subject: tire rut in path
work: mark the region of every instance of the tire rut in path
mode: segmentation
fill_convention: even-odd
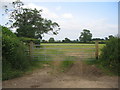
[[[46,66],[42,69],[37,70],[32,73],[33,74],[23,76],[23,77],[16,78],[11,80],[3,81],[3,87],[6,88],[116,88],[118,87],[118,83],[117,80],[118,80],[117,76],[108,76],[104,75],[101,71],[94,66],[89,66],[85,64],[81,61],[77,61],[69,70],[63,73],[58,72],[58,73],[55,72],[59,69],[56,69],[54,72],[54,69],[49,67],[50,66]],[[57,61],[57,64],[55,63],[56,66],[57,65],[59,64]]]

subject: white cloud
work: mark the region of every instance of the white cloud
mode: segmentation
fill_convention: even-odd
[[[22,0],[20,1],[31,2],[118,2],[120,0]]]
[[[105,37],[112,34],[112,35],[116,35],[118,32],[118,28],[117,30],[118,26],[117,24],[113,24],[109,23],[107,19],[98,19],[96,20],[92,20],[88,22],[79,24],[81,25],[81,29],[83,30],[84,29],[89,29],[92,33],[94,38],[95,37]]]
[[[56,7],[54,10],[53,10],[51,11],[50,9],[43,6],[39,6],[32,3],[26,3],[24,7],[35,9],[33,8],[37,8],[38,10],[43,9],[42,15],[44,18],[51,19],[54,21],[55,21],[59,24],[60,24],[61,29],[60,33],[55,37],[58,39],[62,39],[66,37],[73,39],[75,39],[79,37],[80,33],[83,29],[89,29],[92,33],[94,38],[95,37],[104,37],[109,35],[112,34],[114,35],[117,34],[118,29],[117,31],[118,26],[115,24],[110,24],[108,20],[104,19],[100,19],[88,18],[75,16],[74,17],[72,13],[66,13],[62,14],[64,13],[58,14],[58,13],[54,11],[55,10],[61,10],[61,6]],[[52,36],[47,36],[50,37]]]
[[[73,18],[73,15],[70,13],[66,13],[61,16],[64,18]]]
[[[0,1],[1,2],[6,2],[10,3],[14,1],[17,1],[15,0],[4,0]]]
[[[41,10],[42,8],[43,12],[42,10],[42,15],[44,18],[53,19],[60,17],[55,13],[51,11],[47,8],[42,6],[38,6],[32,3],[27,3],[29,4],[24,5],[24,7],[34,9],[35,8],[39,10]]]
[[[70,20],[66,19],[60,20],[57,22],[59,23],[61,28],[60,33],[54,38],[62,39],[60,38],[64,39],[66,37],[73,39],[75,39],[79,37],[81,32],[82,32],[83,29],[87,29],[90,30],[93,35],[93,38],[102,38],[106,37],[110,35],[117,35],[118,31],[117,27],[118,28],[117,24],[110,24],[107,19],[96,19],[98,20],[93,19],[86,21],[85,22],[82,18],[78,20],[79,19],[72,18],[74,19],[68,19]]]
[[[58,11],[62,9],[62,8],[63,7],[59,6],[57,7],[56,8],[57,12]]]

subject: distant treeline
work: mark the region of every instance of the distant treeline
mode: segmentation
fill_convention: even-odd
[[[100,44],[104,44],[110,39],[106,39],[94,38],[90,41],[88,42],[84,42],[77,39],[75,40],[71,40],[67,38],[66,38],[63,40],[54,40],[54,38],[50,38],[49,40],[43,40],[40,42],[45,43],[83,43],[90,44],[94,44],[96,40],[98,40]]]
[[[67,38],[66,38],[63,40],[56,40],[53,38],[48,39],[50,40],[43,40],[31,38],[21,37],[19,37],[20,40],[26,43],[30,43],[28,42],[32,41],[36,44],[45,43],[82,43],[89,44],[93,44],[96,42],[94,41],[99,41],[99,44],[106,44],[106,41],[107,43],[110,38],[114,38],[115,37],[111,37],[106,39],[94,38],[89,41],[85,42],[81,41],[77,39],[75,40],[71,40]]]

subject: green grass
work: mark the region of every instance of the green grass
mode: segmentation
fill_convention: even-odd
[[[36,61],[36,60],[32,62],[31,66],[27,66],[29,67],[25,70],[24,71],[22,70],[11,69],[10,67],[6,67],[8,68],[7,71],[6,70],[3,74],[2,72],[2,78],[3,82],[5,80],[7,80],[19,77],[24,75],[25,74],[29,74],[33,72],[34,70],[39,69],[45,67],[42,65],[47,64],[49,64],[51,67],[51,61]]]
[[[74,64],[75,60],[77,60],[75,56],[67,56],[66,53],[76,53],[89,54],[93,53],[94,55],[95,51],[95,44],[81,44],[77,43],[79,44],[73,43],[41,43],[41,45],[43,46],[39,47],[44,49],[39,49],[38,50],[36,49],[35,48],[34,53],[39,55],[39,58],[41,58],[42,62],[47,63],[44,61],[49,61],[49,64],[50,62],[51,64],[55,57],[61,58],[59,57],[63,58],[62,59],[60,67],[61,67],[62,72],[66,71],[66,70],[72,66]],[[91,60],[89,58],[89,61],[86,61],[86,58],[85,60],[87,64],[92,64],[90,65],[94,64],[97,64],[98,62],[92,59],[96,57],[91,57],[90,56]],[[104,44],[99,44],[99,53],[101,53],[101,49],[106,45]],[[84,49],[86,48],[93,48],[91,49]],[[101,67],[99,66],[97,65],[97,67]],[[47,48],[45,49],[43,48]]]
[[[61,58],[62,59],[61,66],[60,66],[63,71],[64,71],[68,68],[77,60],[76,57],[77,56],[68,56],[72,53],[85,54],[89,54],[93,53],[94,55],[95,51],[95,44],[81,44],[77,43],[79,44],[73,43],[41,43],[42,47],[40,47],[44,49],[38,49],[37,51],[37,48],[34,52],[34,53],[39,55],[42,56],[43,60],[47,60],[50,61],[54,60],[55,57]],[[99,44],[99,52],[101,49],[104,45],[105,44]],[[85,49],[87,48],[92,48],[90,49]],[[69,53],[69,55],[65,55],[68,53]],[[95,58],[95,56],[91,57],[94,58]],[[89,57],[91,58],[90,54]],[[45,57],[46,55],[46,59]]]
[[[76,59],[76,57],[70,56],[66,57],[65,57],[61,64],[61,67],[64,69],[68,68],[72,66]]]
[[[110,70],[110,68],[108,68],[102,65],[100,60],[92,59],[90,60],[85,60],[84,62],[89,65],[94,65],[98,68],[101,69],[104,74],[111,76],[117,76],[118,74],[119,73],[114,73],[116,72]]]
[[[33,72],[34,70],[39,69],[44,67],[44,64],[48,64],[49,66],[53,65],[50,63],[52,63],[50,59],[53,59],[49,56],[45,57],[48,58],[49,58],[50,61],[45,60],[47,61],[45,61],[43,56],[41,59],[40,55],[36,60],[35,58],[31,61],[31,65],[29,66],[28,67],[28,68],[24,70],[20,70],[12,69],[10,65],[6,64],[8,65],[3,69],[7,70],[8,71],[4,71],[2,74],[2,78],[3,82],[5,80],[7,80],[19,77],[24,75],[25,74],[29,74]],[[6,68],[7,69],[5,69],[5,68]]]
[[[77,58],[70,56],[67,57],[65,57],[63,62],[62,60],[62,67],[66,68],[71,66],[75,60]]]
[[[16,70],[11,69],[8,67],[7,67],[9,71],[5,71],[8,73],[3,73],[3,77],[4,79],[2,80],[6,80],[21,76],[27,73],[30,73],[34,71],[32,70],[43,68],[44,66],[42,65],[47,64],[49,64],[52,68],[52,63],[55,58],[57,57],[61,59],[62,59],[60,67],[61,67],[61,71],[63,72],[67,70],[69,68],[74,64],[75,60],[77,60],[75,56],[67,56],[66,53],[76,53],[76,52],[81,54],[82,53],[84,54],[89,53],[87,54],[94,53],[95,51],[95,49],[83,49],[86,48],[95,48],[95,45],[93,44],[78,44],[74,43],[76,44],[72,43],[56,43],[58,44],[50,43],[51,44],[47,43],[47,44],[45,43],[40,44],[44,46],[38,47],[39,48],[54,48],[52,49],[34,49],[34,53],[32,54],[36,54],[36,59],[35,57],[32,61],[32,65],[29,68],[24,71]],[[104,45],[105,44],[99,44],[99,52],[100,50]],[[50,45],[55,45],[53,46],[48,46]],[[57,46],[57,45],[61,45],[62,46]],[[92,63],[94,62],[90,62],[88,63]],[[49,45],[47,46],[44,45]],[[76,49],[73,48],[78,48]],[[72,46],[69,46],[70,45]],[[71,49],[72,48],[74,49]]]
[[[8,80],[14,78],[22,76],[24,73],[23,71],[10,69],[11,70],[4,72],[6,73],[2,73],[2,80],[5,81],[3,80]]]
[[[72,58],[70,56],[66,56],[67,53],[71,54],[72,53],[83,54],[84,55],[88,54],[91,59],[92,58],[95,58],[95,56],[90,56],[89,54],[95,54],[95,44],[82,44],[76,43],[78,44],[74,43],[41,43],[42,47],[41,45],[41,49],[36,49],[34,50],[34,54],[35,54],[40,57],[40,55],[43,61],[46,60],[50,61],[51,60],[52,61],[56,56],[60,57],[64,57],[64,58],[68,57],[68,59]],[[104,46],[106,44],[99,44],[99,51],[101,51],[101,50]],[[90,48],[91,49],[86,49],[86,48]],[[66,61],[66,59],[63,60]]]

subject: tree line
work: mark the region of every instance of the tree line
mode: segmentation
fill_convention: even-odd
[[[49,38],[49,40],[42,40],[43,43],[93,43],[97,40],[98,40],[102,43],[104,43],[111,38],[114,38],[114,36],[112,35],[107,36],[109,37],[105,37],[105,39],[97,38],[92,38],[92,32],[91,34],[90,30],[84,29],[81,33],[79,37],[79,39],[74,40],[70,40],[70,39],[66,37],[65,39],[61,40],[56,40],[52,37]]]
[[[41,14],[43,10],[38,10],[35,8],[36,9],[24,8],[23,9],[24,3],[20,1],[14,1],[16,2],[12,2],[13,7],[12,11],[6,6],[8,5],[4,5],[5,9],[5,12],[8,13],[8,12],[10,13],[9,20],[7,23],[8,25],[10,21],[11,23],[11,27],[9,28],[15,28],[16,30],[15,34],[16,34],[17,37],[25,37],[23,38],[22,39],[26,38],[25,39],[26,40],[22,40],[23,41],[27,40],[26,39],[27,38],[34,38],[30,40],[36,39],[40,40],[45,43],[49,42],[52,43],[62,43],[60,42],[65,43],[80,43],[78,42],[84,43],[88,43],[96,41],[94,40],[99,40],[104,43],[107,40],[112,37],[113,37],[112,35],[108,37],[104,38],[106,39],[94,38],[92,40],[92,33],[87,29],[83,29],[83,30],[80,34],[79,38],[75,40],[71,40],[67,37],[63,40],[57,40],[57,41],[52,37],[48,40],[44,40],[42,39],[44,35],[44,34],[48,34],[51,33],[53,35],[57,35],[60,29],[60,25],[56,22],[54,22],[51,20],[44,18],[43,18]],[[9,12],[10,11],[12,12]]]

